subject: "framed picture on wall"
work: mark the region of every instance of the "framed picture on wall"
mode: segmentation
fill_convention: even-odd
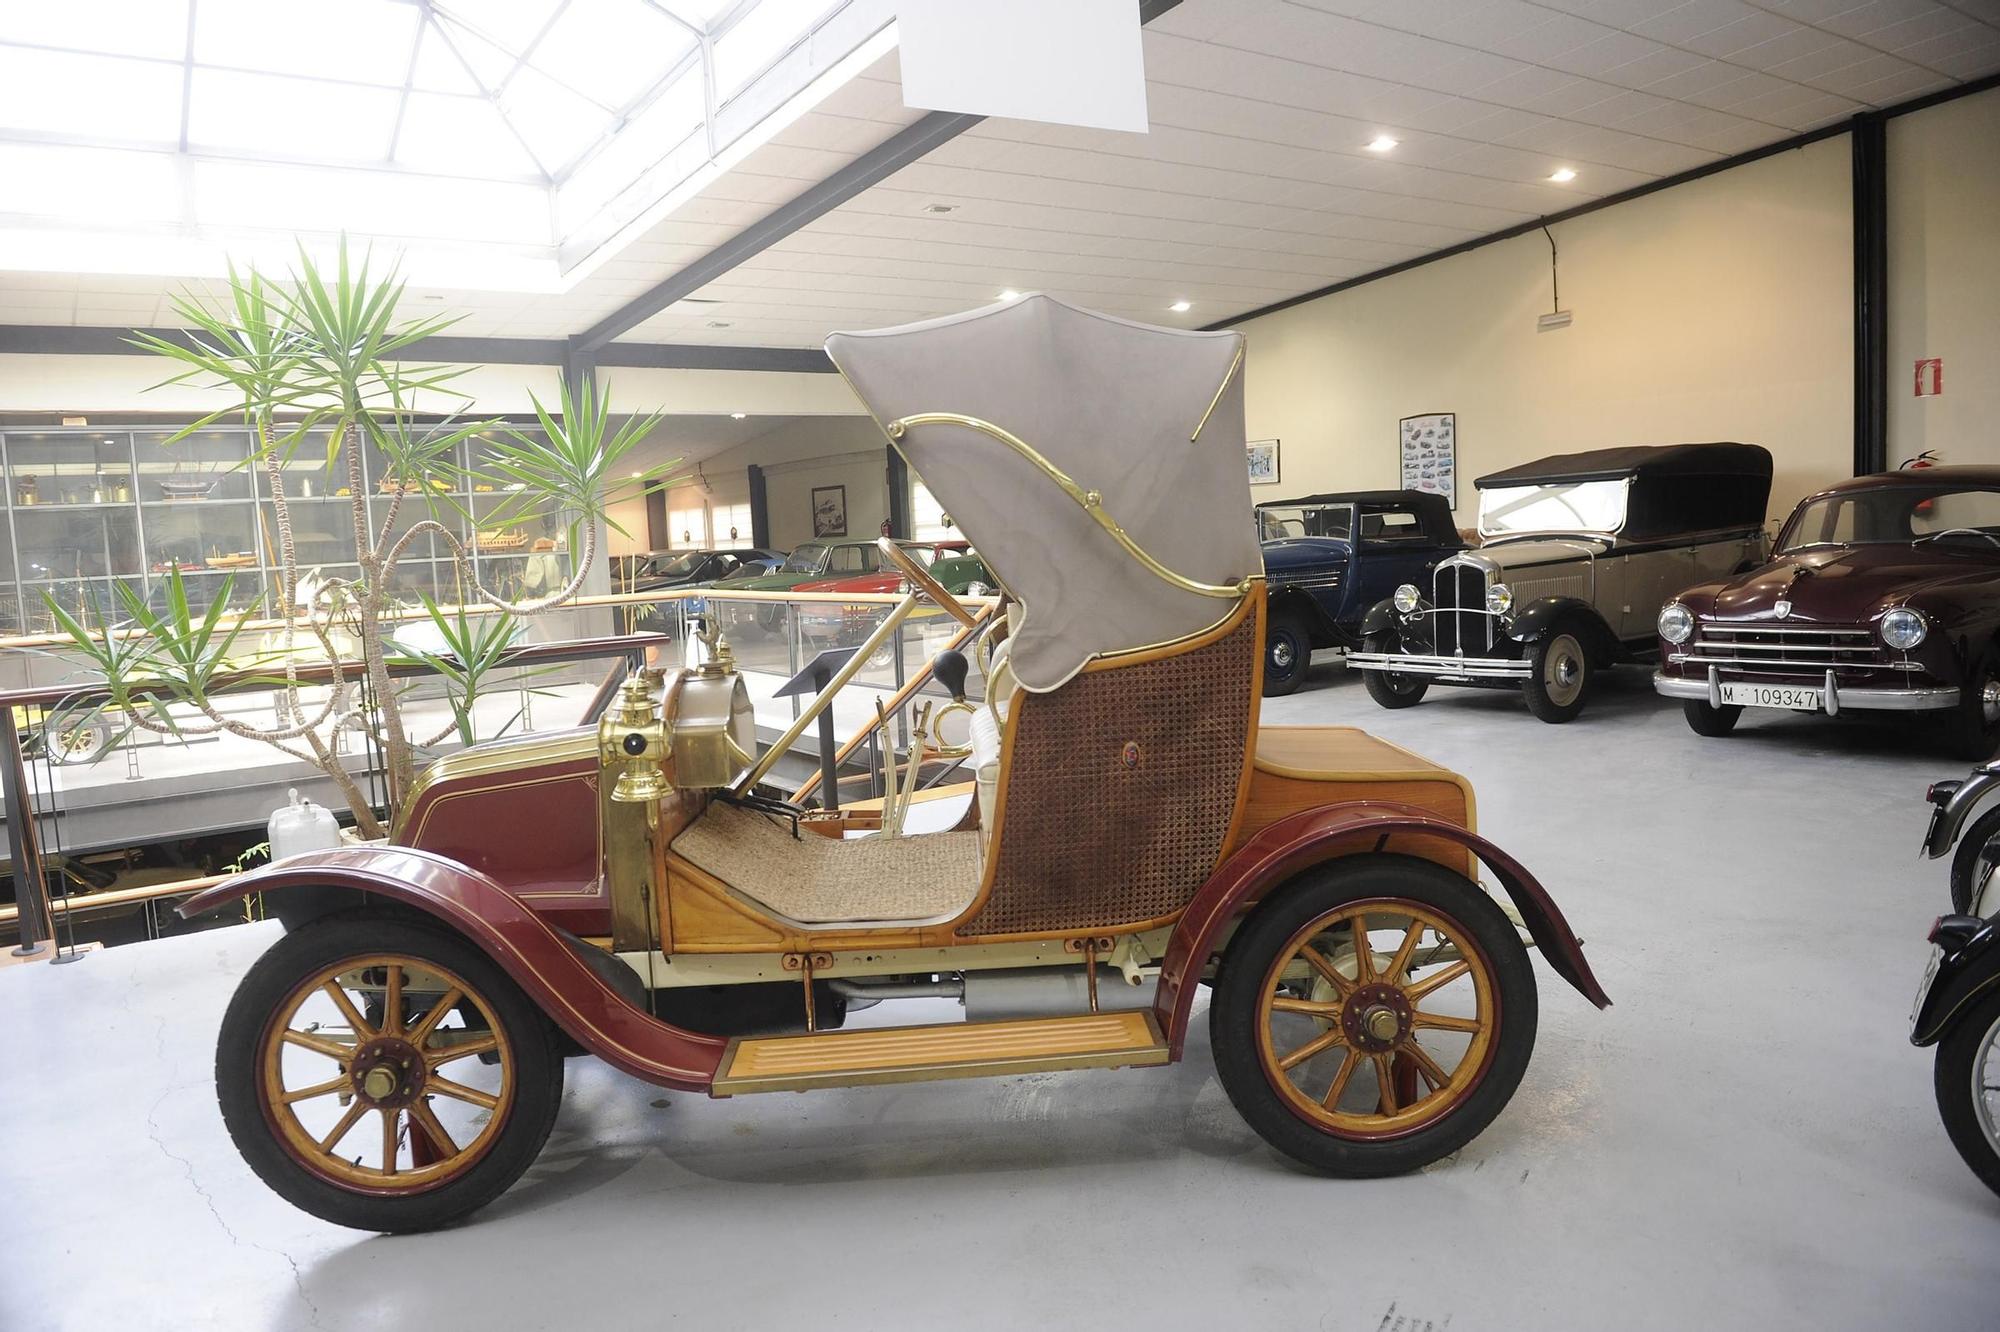
[[[812,488],[811,495],[813,514],[813,531],[815,538],[845,537],[848,533],[844,485]]]
[[[1433,413],[1403,418],[1399,422],[1400,483],[1402,488],[1444,496],[1451,507],[1456,508],[1456,442],[1455,413]]]
[[[1279,439],[1273,439],[1245,442],[1249,485],[1277,484],[1280,480],[1279,459]]]

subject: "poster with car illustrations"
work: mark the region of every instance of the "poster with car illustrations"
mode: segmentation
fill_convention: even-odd
[[[1404,418],[1399,423],[1399,435],[1402,488],[1444,496],[1452,507],[1456,508],[1455,413],[1434,413]]]

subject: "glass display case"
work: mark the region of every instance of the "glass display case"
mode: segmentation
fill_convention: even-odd
[[[58,633],[49,600],[91,625],[129,619],[115,589],[121,582],[161,610],[169,572],[180,570],[196,614],[223,597],[233,609],[276,615],[281,554],[270,475],[252,464],[252,435],[242,427],[211,427],[170,443],[172,427],[125,430],[47,429],[0,433],[0,635]],[[481,486],[405,493],[396,508],[395,534],[432,517],[463,540],[482,579],[503,596],[541,595],[563,586],[571,567],[564,524],[552,513],[504,531],[490,521],[506,494]],[[304,599],[320,577],[357,578],[347,469],[327,470],[328,435],[322,431],[305,437],[280,466]],[[427,533],[413,542],[391,580],[398,599],[415,607],[420,593],[446,603],[465,596],[448,544]],[[372,444],[362,451],[371,533],[387,520],[396,484]],[[469,458],[462,444],[451,463],[460,480]]]

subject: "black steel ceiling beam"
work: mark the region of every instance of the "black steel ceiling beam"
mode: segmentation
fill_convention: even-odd
[[[598,350],[679,300],[693,294],[760,253],[984,120],[984,115],[932,111],[883,142],[601,320],[577,338],[584,350]],[[1141,26],[1177,7],[1181,0],[1139,0]]]

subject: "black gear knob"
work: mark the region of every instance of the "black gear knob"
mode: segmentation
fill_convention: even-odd
[[[954,649],[947,649],[936,655],[933,664],[933,676],[948,690],[954,702],[964,702],[969,663],[964,654]]]

